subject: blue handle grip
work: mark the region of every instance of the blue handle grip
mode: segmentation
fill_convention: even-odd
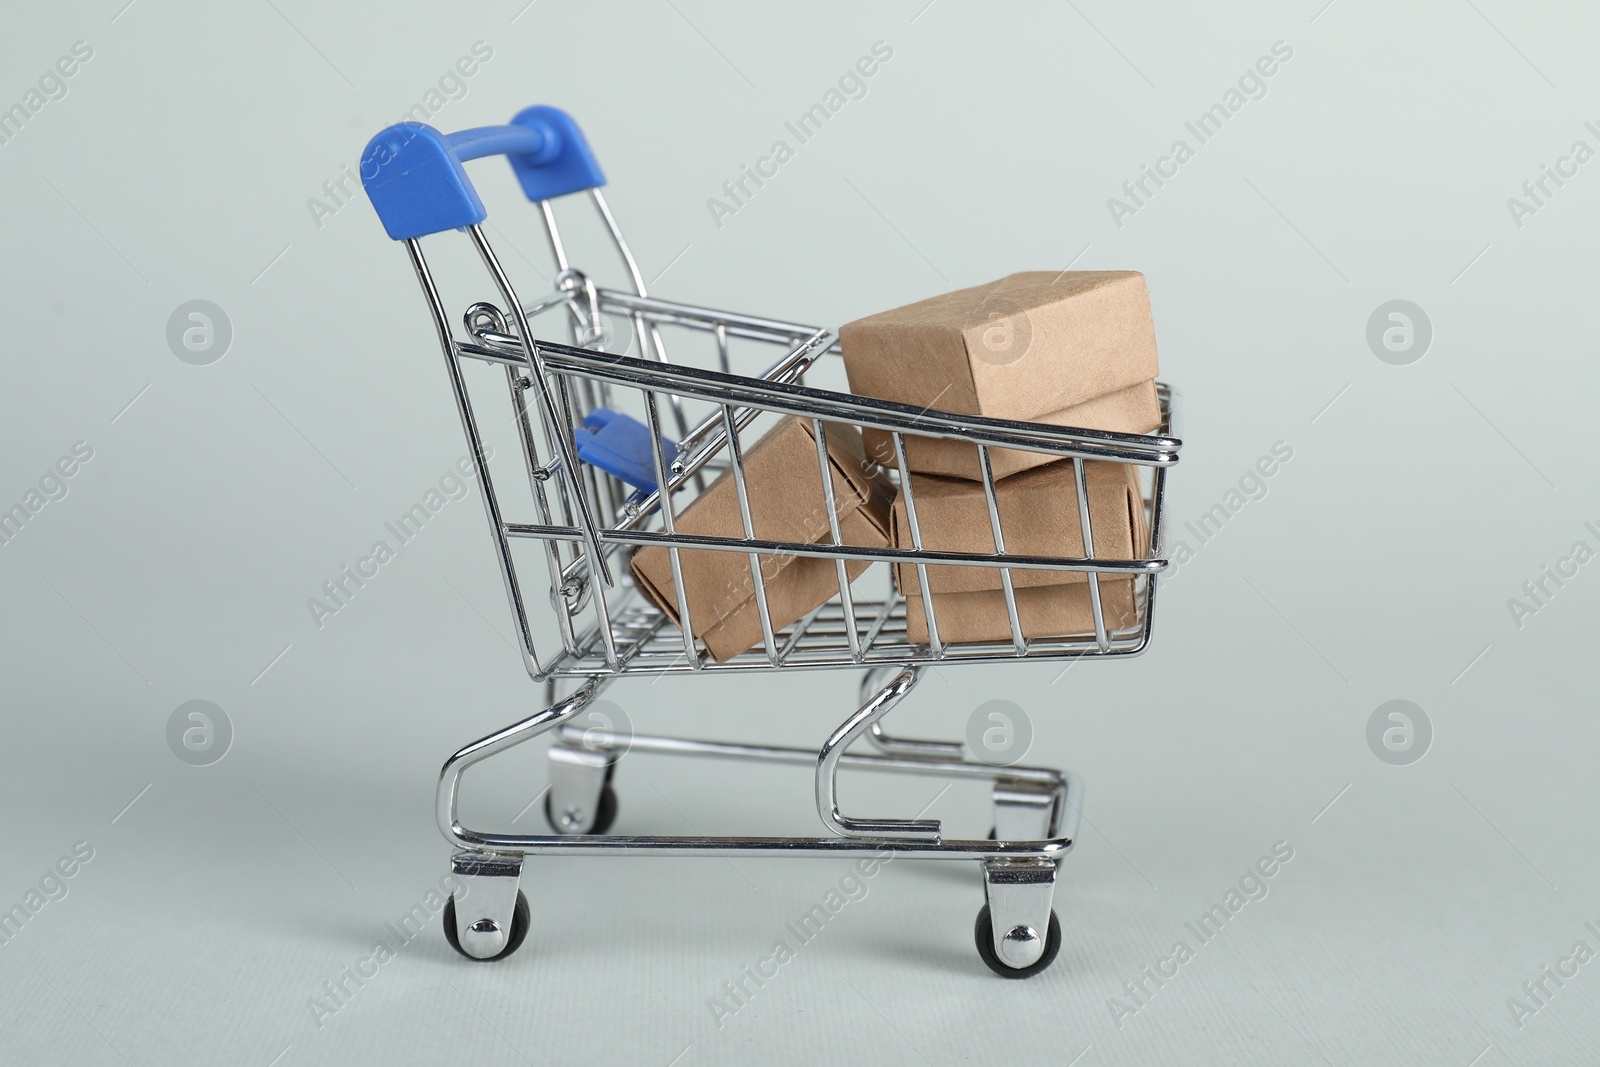
[[[577,124],[563,110],[537,105],[519,112],[508,126],[474,128],[447,135],[424,123],[406,122],[384,129],[369,142],[362,156],[360,173],[364,187],[390,238],[403,241],[483,222],[487,214],[462,164],[489,155],[506,155],[528,200],[538,201],[605,185],[604,176]]]

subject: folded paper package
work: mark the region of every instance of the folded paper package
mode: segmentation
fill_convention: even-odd
[[[1063,558],[1085,558],[1074,467],[1071,460],[1034,468],[995,482],[996,507],[1006,554]],[[926,570],[941,642],[1011,641],[1012,634],[998,567],[929,565]],[[985,490],[981,482],[913,474],[911,485],[923,550],[987,554],[996,550]],[[1136,466],[1103,461],[1084,463],[1094,557],[1100,559],[1143,559],[1147,541],[1144,508]],[[1093,633],[1094,620],[1087,572],[1014,568],[1010,571],[1021,627],[1026,638]],[[1135,578],[1101,575],[1099,584],[1102,613],[1108,631],[1136,623]],[[915,564],[896,564],[895,581],[907,600],[906,619],[908,636],[915,644],[929,641],[922,590]],[[904,492],[894,503],[891,528],[894,547],[913,548]]]
[[[808,544],[832,544],[832,533],[811,420],[786,417],[742,454],[752,530],[756,539]],[[765,641],[749,553],[701,548],[678,551],[692,630],[716,662],[724,661]],[[824,436],[841,543],[880,549],[888,544],[893,484],[865,455],[859,431],[849,425],[825,424]],[[834,560],[777,553],[758,556],[760,580],[765,592],[771,629],[775,634],[840,593]],[[744,529],[734,472],[728,468],[675,518],[676,533],[742,540]],[[664,546],[647,546],[636,553],[630,566],[640,591],[674,621],[682,624],[669,553]],[[867,568],[867,562],[849,562],[846,570],[851,581]]]
[[[1154,329],[1144,277],[1133,271],[1025,272],[857,320],[840,328],[841,348],[852,392],[929,410],[1121,433],[1147,433],[1159,427]],[[825,443],[841,542],[862,547],[913,549],[904,481],[910,479],[922,549],[988,555],[997,551],[976,444],[907,433],[900,497],[883,468],[901,469],[891,433],[827,423]],[[1084,461],[1093,551],[1083,545],[1074,460],[998,446],[989,451],[1006,554],[1064,559],[1142,559],[1149,548],[1138,466],[1106,461]],[[811,421],[788,416],[744,453],[745,479],[754,539],[813,545],[833,542]],[[924,595],[931,598],[941,642],[1010,642],[1013,636],[999,567],[928,565],[924,591],[914,563],[894,565],[895,582],[906,599],[906,633],[912,644],[929,642]],[[756,577],[747,552],[685,548],[678,552],[692,632],[718,663],[764,643]],[[1095,626],[1088,574],[1081,571],[1014,568],[1010,572],[1022,635],[1030,639],[1093,633]],[[769,552],[757,557],[773,635],[840,594],[837,567],[832,559]],[[729,469],[676,517],[677,533],[739,541],[745,537],[737,486]],[[631,567],[642,594],[681,625],[680,605],[668,550],[654,544],[636,552]],[[1136,580],[1130,575],[1102,575],[1098,580],[1102,618],[1108,631],[1137,623]],[[845,570],[852,582],[869,564],[851,561]]]
[[[1154,328],[1144,276],[1134,271],[1039,271],[1014,274],[989,284],[948,293],[848,323],[840,329],[841,350],[852,392],[919,408],[1113,432],[1144,433],[1157,429],[1160,417],[1154,379],[1158,370]],[[904,442],[911,471],[967,479],[981,479],[977,446],[967,442],[908,434]],[[1053,461],[1047,454],[996,448],[990,450],[994,476],[1002,477]],[[868,428],[864,436],[868,456],[886,466],[897,466],[891,434]]]

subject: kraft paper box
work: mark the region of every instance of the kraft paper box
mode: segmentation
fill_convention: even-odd
[[[1084,557],[1073,463],[1069,461],[1030,470],[996,482],[996,500],[1007,552],[1018,555]],[[927,571],[942,642],[1009,641],[1011,635],[999,568],[930,566]],[[995,547],[982,483],[913,474],[912,484],[924,549],[989,554]],[[1092,460],[1084,465],[1096,559],[1137,559],[1145,556],[1147,536],[1137,466]],[[1010,571],[1024,637],[1040,637],[1092,632],[1093,619],[1086,572],[1019,570]],[[1135,619],[1134,579],[1130,576],[1100,577],[1102,607],[1108,628],[1126,626]],[[914,564],[896,567],[896,585],[907,598],[907,634],[914,643],[928,640],[921,590]],[[903,494],[894,504],[891,531],[895,547],[912,547]]]
[[[1040,271],[1015,274],[986,285],[952,292],[851,322],[840,328],[841,349],[852,392],[923,408],[1129,433],[1146,433],[1160,422],[1153,382],[1158,370],[1154,329],[1144,276],[1134,271]],[[976,447],[932,439],[907,443],[908,461],[914,471],[964,477],[977,477]],[[996,454],[996,466],[1010,472],[1043,462],[1028,454]],[[869,453],[884,462],[893,462],[888,434],[868,431]],[[1088,405],[1113,394],[1123,394],[1114,400]]]
[[[1129,433],[1154,433],[1160,426],[1160,409],[1154,380],[1149,380],[1053,413],[1034,417],[1028,421],[1051,425]],[[982,479],[978,447],[965,441],[908,435],[904,438],[908,465],[912,471],[953,478]],[[991,447],[989,454],[993,477],[998,478],[1060,460],[1045,453]],[[866,427],[862,435],[869,457],[891,470],[898,465],[890,433]]]
[[[829,518],[810,420],[786,417],[743,454],[753,533],[757,539],[809,544],[831,542]],[[761,643],[763,638],[749,558],[745,553],[703,549],[681,549],[680,558],[694,636],[702,640],[713,659],[719,663]],[[895,491],[887,477],[866,459],[858,430],[849,426],[825,423],[825,438],[842,543],[880,549],[888,544],[890,502]],[[832,559],[769,554],[758,557],[774,634],[838,594],[837,571]],[[675,518],[677,533],[742,539],[744,533],[732,469],[726,470]],[[640,589],[647,598],[677,623],[679,615],[668,550],[650,545],[637,551],[630,567]],[[852,581],[870,564],[851,561],[846,572]]]
[[[1091,594],[1087,583],[1015,589],[1019,621],[1025,638],[1054,637],[1094,633]],[[1003,590],[982,590],[958,593],[934,593],[934,604],[941,643],[966,643],[1010,642],[1012,638]],[[1103,617],[1108,632],[1133,625],[1138,618],[1132,577],[1102,578],[1100,584]],[[922,596],[907,596],[907,637],[912,644],[927,643],[928,634]]]
[[[996,500],[1005,546],[1008,555],[1085,557],[1073,464],[1070,460],[1026,471],[995,482]],[[924,550],[992,554],[995,548],[986,496],[982,483],[914,474],[911,483]],[[1141,559],[1145,549],[1144,513],[1136,466],[1106,461],[1084,462],[1095,557],[1105,559]],[[1002,586],[999,568],[964,566],[928,566],[928,580],[934,593],[997,590]],[[1010,572],[1014,588],[1087,582],[1086,572],[1019,569]],[[912,548],[904,493],[894,501],[891,529],[895,548]],[[921,595],[915,564],[896,564],[896,585],[904,595]]]

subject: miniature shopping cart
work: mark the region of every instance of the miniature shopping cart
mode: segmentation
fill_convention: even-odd
[[[1028,977],[1052,963],[1062,938],[1051,902],[1058,866],[1076,837],[1082,798],[1079,778],[1050,768],[996,765],[971,757],[963,744],[891,737],[880,723],[916,685],[925,667],[1138,655],[1149,641],[1161,557],[1164,472],[1178,460],[1171,390],[1159,386],[1164,425],[1153,435],[1116,434],[928,410],[806,386],[806,372],[839,346],[826,329],[651,298],[600,188],[605,180],[578,127],[561,110],[534,106],[504,125],[445,135],[422,123],[391,126],[372,139],[362,161],[362,182],[390,238],[403,242],[429,308],[468,443],[525,670],[546,685],[547,708],[457,751],[443,766],[437,797],[438,824],[454,848],[453,871],[471,890],[444,910],[445,936],[463,955],[476,960],[504,959],[522,943],[531,920],[518,880],[525,857],[546,855],[898,857],[979,861],[988,898],[975,925],[978,951],[989,967],[1007,977]],[[815,749],[637,736],[579,725],[604,689],[622,677],[829,669],[862,672],[862,703]],[[821,544],[760,540],[752,531],[743,455],[764,415],[809,419],[830,514],[834,512],[824,427],[847,424],[891,435],[913,548],[865,548],[843,543],[836,517]],[[817,813],[829,835],[811,838],[606,836],[616,811],[612,772],[623,751],[761,760],[814,766]],[[1031,451],[1074,466],[1084,558],[1041,557],[1005,551],[989,450]],[[924,550],[905,455],[906,435],[950,438],[977,446],[995,551],[967,553]],[[936,820],[849,816],[840,812],[835,783],[841,768],[993,781],[994,833],[989,840],[948,840]],[[921,599],[926,640],[908,638],[905,600],[886,579],[883,593],[866,592],[895,565],[914,568],[926,590],[928,566],[987,568],[1000,571],[1012,638],[994,645],[941,642],[934,593]],[[457,814],[461,775],[480,761],[549,732],[547,812],[554,834],[519,835],[468,828]],[[522,190],[538,207],[556,268],[552,293],[524,301],[484,231],[486,212],[462,163],[489,155],[505,155]],[[758,647],[717,663],[695,638],[680,560],[690,550],[748,556],[763,629]],[[1084,462],[1137,465],[1149,539],[1131,559],[1095,558]],[[1028,638],[1019,624],[1011,574],[1028,569],[1080,572],[1091,595],[1093,630],[1064,637]],[[779,555],[833,560],[839,588],[832,600],[785,628],[773,627],[762,586],[761,560]],[[631,281],[631,292],[604,288],[572,265],[552,201],[586,191]],[[422,250],[422,237],[462,230],[493,284],[492,300],[466,303],[459,335]],[[737,488],[745,536],[692,535],[676,528],[675,518],[715,474],[731,471]],[[580,456],[592,414],[637,413],[633,471]],[[675,622],[628,579],[629,556],[643,546],[662,546],[670,556],[678,602]],[[484,432],[499,427],[518,439],[520,516],[507,517]],[[1102,576],[1133,583],[1133,623],[1101,609]],[[549,618],[532,618],[524,570],[541,565],[548,575]],[[481,416],[473,397],[493,384],[502,377],[511,405],[503,415]],[[750,351],[768,368],[755,376],[730,371]],[[678,341],[704,352],[703,367],[679,360]],[[846,565],[874,565],[853,585]]]

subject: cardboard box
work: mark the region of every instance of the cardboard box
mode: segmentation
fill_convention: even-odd
[[[1076,584],[1014,589],[1019,619],[1025,638],[1059,637],[1094,633],[1092,606],[1087,582]],[[968,643],[1011,642],[1012,638],[1003,589],[953,593],[934,593],[934,605],[941,642],[947,644]],[[1108,632],[1133,625],[1138,618],[1132,577],[1102,578],[1100,584],[1102,611]],[[922,597],[907,596],[907,636],[912,643],[927,643],[928,634]]]
[[[1085,556],[1073,462],[1067,461],[1026,471],[995,483],[997,507],[1007,554],[1077,558]],[[911,483],[924,550],[990,554],[996,551],[985,493],[982,483],[914,474]],[[1096,559],[1136,559],[1145,557],[1147,536],[1137,466],[1106,461],[1086,461],[1084,465]],[[964,566],[928,566],[928,581],[934,593],[1001,589],[999,568]],[[1017,588],[1087,583],[1085,571],[1012,570],[1012,585]],[[894,502],[891,526],[892,542],[896,548],[913,548],[903,492]],[[915,564],[896,564],[895,584],[904,595],[921,595]]]
[[[1150,380],[1158,373],[1154,328],[1144,276],[1134,271],[1039,271],[1014,274],[987,285],[952,292],[851,322],[840,328],[841,348],[852,392],[925,408],[1029,421]],[[1095,427],[1140,432],[1133,427]]]
[[[1149,433],[1158,430],[1162,418],[1154,380],[1147,380],[1057,412],[1033,417],[1030,421],[1051,425],[1129,433]],[[982,479],[977,445],[951,439],[906,435],[907,462],[911,471],[953,478]],[[1048,454],[1011,449],[991,448],[989,453],[993,476],[999,478],[1059,460]],[[891,433],[869,428],[862,430],[868,456],[889,469],[899,468]]]
[[[1030,470],[996,482],[996,497],[1007,553],[1022,555],[1084,557],[1074,470],[1070,461]],[[941,640],[948,643],[1012,640],[999,568],[931,566],[927,569]],[[924,549],[989,554],[995,549],[982,483],[913,474],[912,484]],[[1084,465],[1096,559],[1140,559],[1147,555],[1147,534],[1137,466],[1092,460]],[[1044,637],[1093,632],[1093,616],[1086,572],[1014,570],[1010,571],[1024,637]],[[1136,619],[1135,580],[1132,576],[1100,577],[1103,616],[1109,629],[1130,625]],[[907,598],[907,631],[911,642],[925,642],[928,636],[921,589],[915,565],[896,565],[896,585]],[[896,547],[912,547],[903,494],[895,502],[890,531]]]
[[[786,418],[744,452],[744,467],[754,535],[758,539],[811,544],[831,542],[829,518],[810,419]],[[718,663],[760,644],[763,638],[748,554],[717,550],[682,549],[680,559],[693,633]],[[879,548],[888,545],[892,483],[865,455],[858,430],[848,425],[825,424],[825,436],[841,540],[848,545]],[[832,559],[763,554],[759,559],[774,634],[838,594],[837,571]],[[676,517],[676,532],[705,536],[743,538],[744,532],[732,469],[726,470]],[[650,545],[636,552],[630,567],[641,592],[675,622],[680,620],[668,549]],[[870,565],[857,561],[846,565],[851,581]]]

